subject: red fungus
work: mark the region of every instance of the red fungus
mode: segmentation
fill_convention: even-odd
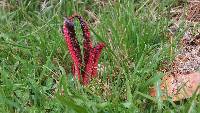
[[[97,72],[98,60],[99,60],[102,49],[106,46],[105,45],[106,44],[102,43],[98,44],[94,49],[94,53],[95,57],[94,59],[92,69],[93,67],[91,76],[94,77],[96,76]]]
[[[78,80],[80,80],[81,81],[83,85],[87,85],[89,83],[90,79],[96,77],[97,71],[98,60],[99,60],[102,49],[106,46],[105,45],[104,43],[100,43],[98,44],[94,47],[92,47],[92,41],[91,43],[89,28],[87,24],[80,15],[74,15],[70,17],[65,19],[63,27],[63,31],[66,42],[68,46],[69,52],[71,56],[74,63],[72,66],[72,73],[74,76],[74,77],[78,76]],[[80,48],[79,43],[76,37],[76,34],[74,28],[74,20],[75,16],[80,22],[81,27],[83,34],[84,39],[83,42],[83,54],[84,62],[82,61],[82,57]]]
[[[82,61],[81,52],[78,41],[76,38],[75,30],[74,29],[74,25],[72,21],[67,19],[65,19],[63,29],[63,31],[66,42],[67,43],[70,54],[74,63],[74,67],[75,65],[73,73],[74,75],[78,75],[78,79],[80,80],[81,76],[80,67],[81,69]]]

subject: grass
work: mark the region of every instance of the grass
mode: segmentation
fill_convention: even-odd
[[[4,113],[9,112],[67,112],[71,113],[76,112],[82,113],[95,112],[103,113],[118,112],[177,112],[182,113],[186,112],[195,113],[200,111],[199,100],[199,96],[194,97],[177,103],[172,102],[171,100],[163,101],[159,97],[151,97],[149,94],[149,87],[155,84],[158,84],[163,73],[158,70],[163,61],[171,62],[174,56],[170,54],[171,46],[175,52],[177,49],[177,43],[184,31],[184,28],[180,28],[178,33],[175,36],[174,44],[170,44],[169,40],[166,35],[168,27],[171,23],[169,11],[173,7],[179,3],[172,0],[160,0],[156,1],[152,0],[134,0],[119,0],[115,1],[93,0],[72,0],[68,1],[62,0],[46,0],[46,3],[39,0],[23,0],[19,1],[11,0],[7,0],[7,6],[1,6],[0,15],[0,108],[0,112]],[[63,23],[63,17],[72,15],[75,12],[81,15],[86,19],[90,26],[92,38],[94,40],[94,44],[102,41],[106,43],[106,47],[103,51],[99,64],[104,67],[99,71],[98,78],[94,79],[88,87],[82,87],[78,82],[73,80],[71,72],[71,66],[72,62],[66,45],[61,32],[61,27]],[[77,25],[76,29],[80,42],[81,38],[80,26]],[[98,19],[94,20],[94,15]],[[42,3],[44,7],[41,8]]]

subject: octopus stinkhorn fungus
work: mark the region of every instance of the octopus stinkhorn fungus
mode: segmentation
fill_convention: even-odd
[[[105,44],[103,43],[99,43],[94,47],[93,48],[92,42],[90,38],[90,34],[88,25],[87,24],[83,19],[82,17],[76,14],[68,18],[65,18],[63,27],[63,31],[64,37],[66,41],[68,48],[70,54],[73,62],[72,69],[72,73],[74,76],[74,78],[78,77],[78,80],[81,81],[82,84],[85,85],[89,84],[90,79],[96,77],[97,73],[98,60],[99,60],[102,50],[105,46]],[[74,18],[76,18],[79,20],[83,34],[84,39],[83,42],[83,60],[82,57],[80,46],[78,40],[77,41],[74,25]]]

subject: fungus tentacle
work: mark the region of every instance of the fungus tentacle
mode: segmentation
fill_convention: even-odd
[[[72,21],[68,19],[65,19],[63,27],[63,31],[66,42],[67,43],[70,54],[74,63],[74,76],[77,75],[78,75],[78,76],[79,81],[81,77],[81,73],[80,71],[82,64],[82,59],[81,52],[78,40],[77,41],[76,34],[74,29],[74,25]]]
[[[105,44],[104,43],[101,43],[97,44],[94,51],[95,57],[94,56],[93,66],[91,67],[93,67],[91,76],[94,77],[97,75],[98,62],[103,48],[105,47]]]

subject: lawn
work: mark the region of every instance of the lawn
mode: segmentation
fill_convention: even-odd
[[[184,113],[196,113],[200,112],[199,100],[199,96],[194,96],[191,98],[177,102],[170,100],[162,100],[160,94],[156,97],[151,97],[149,93],[150,87],[158,85],[164,74],[160,69],[166,61],[169,65],[174,58],[178,49],[178,44],[185,31],[185,25],[180,26],[171,43],[168,34],[168,29],[172,22],[170,12],[171,8],[178,6],[180,2],[172,0],[78,0],[2,0],[0,3],[0,112],[5,113],[13,112],[26,113],[50,113],[61,113],[65,112],[72,113],[76,112],[81,113],[90,113],[96,112],[100,113],[135,112],[141,113],[145,112]],[[71,70],[72,61],[62,33],[62,28],[64,17],[68,17],[75,13],[81,15],[87,22],[89,26],[92,40],[94,45],[100,42],[104,42],[106,46],[103,50],[99,62],[98,76],[92,80],[88,86],[84,86],[74,79]],[[82,32],[78,21],[76,19],[75,24],[77,36],[82,48]],[[181,3],[187,6],[186,2]]]

